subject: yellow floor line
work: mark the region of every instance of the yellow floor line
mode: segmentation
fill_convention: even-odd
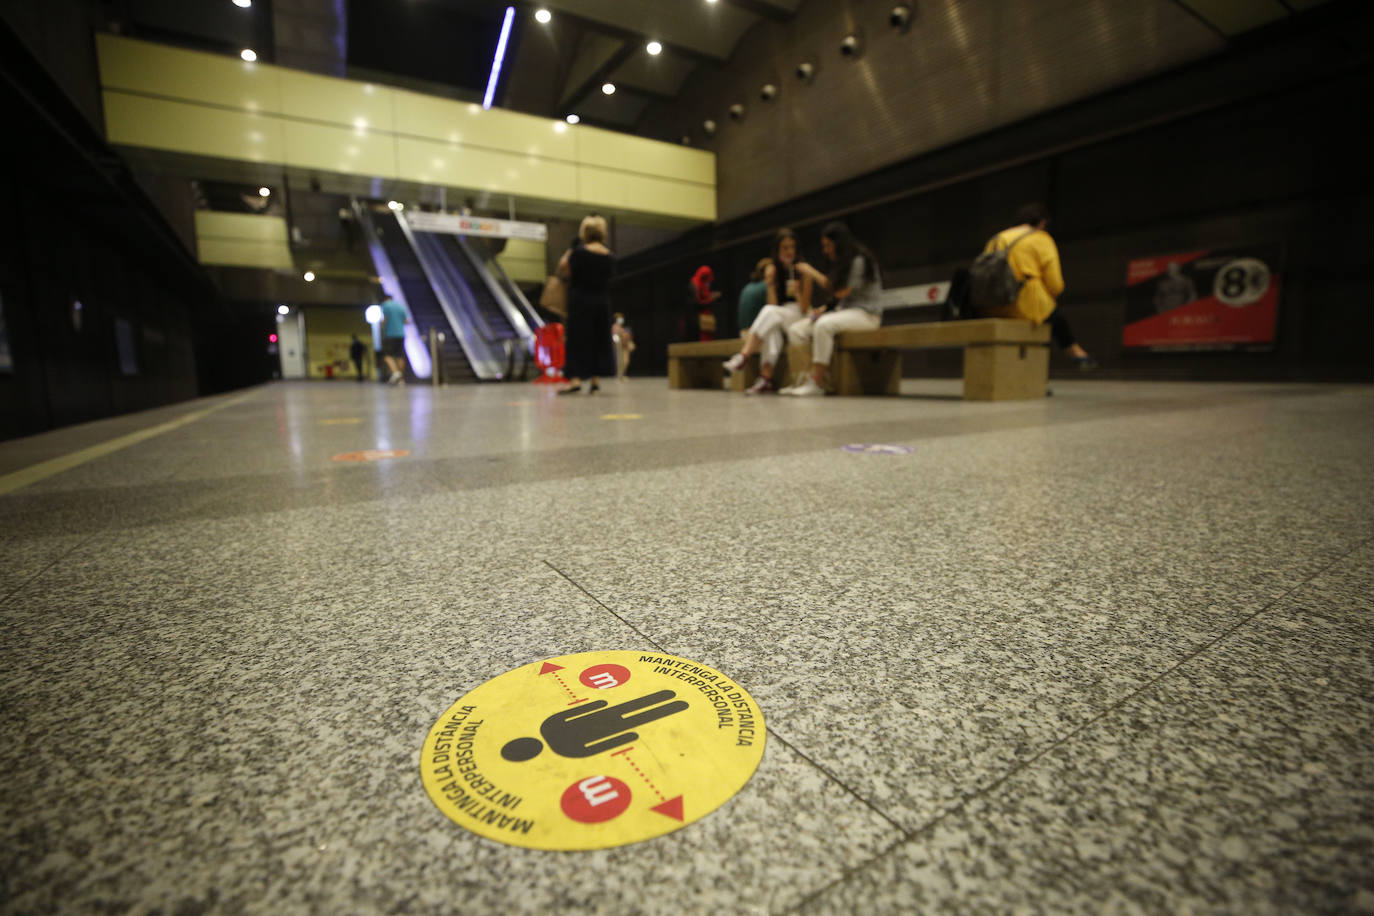
[[[7,494],[75,467],[194,422],[210,414],[242,402],[253,396],[257,392],[252,392],[186,415],[175,420],[132,433],[52,459],[33,465],[0,477],[0,497]]]

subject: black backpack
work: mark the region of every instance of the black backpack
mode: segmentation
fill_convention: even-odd
[[[970,271],[966,268],[960,268],[954,274],[950,282],[950,288],[943,306],[941,320],[950,321],[971,319],[976,317],[976,312],[970,301]]]
[[[1014,239],[1004,249],[985,251],[976,258],[968,271],[968,304],[976,311],[1004,308],[1014,303],[1025,281],[1018,279],[1009,263],[1009,255],[1014,246],[1037,230],[1031,229]]]

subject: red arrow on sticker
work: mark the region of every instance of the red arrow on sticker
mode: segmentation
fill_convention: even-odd
[[[683,820],[683,796],[679,795],[650,809],[654,811],[681,821]]]
[[[542,675],[561,670],[563,670],[563,667],[554,664],[550,662],[544,662],[538,675]]]

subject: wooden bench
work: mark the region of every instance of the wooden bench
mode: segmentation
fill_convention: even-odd
[[[829,380],[832,390],[841,395],[898,395],[902,376],[901,355],[903,350],[958,347],[964,350],[964,398],[972,400],[1006,400],[1044,397],[1047,391],[1050,335],[1048,326],[1033,327],[1029,322],[1015,319],[979,319],[967,321],[908,324],[838,335]],[[758,355],[753,356],[742,370],[727,377],[721,363],[743,348],[741,338],[669,344],[669,384],[671,389],[702,388],[743,391],[758,378]],[[801,371],[808,368],[810,346],[787,347],[774,370],[774,379],[781,387],[794,381],[793,363]]]
[[[959,347],[963,349],[963,398],[971,400],[1003,400],[1041,398],[1047,395],[1050,332],[1047,325],[1036,327],[1025,320],[994,318],[962,321],[907,324],[837,335],[835,356],[830,367],[832,387],[840,395],[898,395],[902,376],[902,350]]]

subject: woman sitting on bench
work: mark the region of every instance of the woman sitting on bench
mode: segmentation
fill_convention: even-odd
[[[754,353],[760,353],[760,375],[746,394],[770,393],[776,390],[772,379],[774,367],[782,350],[787,327],[809,313],[814,278],[822,276],[798,256],[796,235],[792,230],[785,228],[778,232],[771,257],[773,265],[765,270],[764,278],[768,285],[767,302],[750,327],[742,350],[723,364],[727,372],[739,372]]]
[[[794,385],[784,389],[780,393],[798,396],[824,396],[827,369],[833,356],[835,335],[844,331],[875,330],[881,325],[881,277],[876,257],[866,246],[854,239],[848,228],[840,223],[831,223],[822,232],[822,244],[827,263],[827,275],[818,277],[818,283],[831,292],[834,302],[828,309],[812,309],[809,317],[793,323],[788,329],[788,338],[793,347],[811,343],[812,361],[809,373]]]

